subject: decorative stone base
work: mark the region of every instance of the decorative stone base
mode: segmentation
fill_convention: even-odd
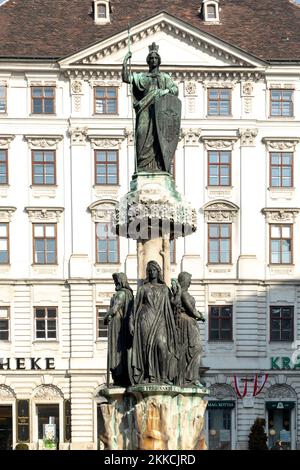
[[[106,398],[107,402],[100,405],[104,425],[100,431],[100,438],[104,445],[106,450],[206,450],[204,431],[205,418],[204,416],[207,403],[203,398],[210,393],[207,389],[195,387],[188,388],[165,385],[148,384],[130,387],[126,390],[121,388],[106,388],[101,391],[101,396]]]
[[[122,198],[116,211],[114,224],[116,233],[120,236],[138,240],[148,240],[167,236],[171,239],[186,236],[192,233],[196,230],[197,220],[196,210],[192,208],[190,203],[177,191],[172,176],[168,173],[153,173],[139,172],[133,176],[130,186],[130,191]]]

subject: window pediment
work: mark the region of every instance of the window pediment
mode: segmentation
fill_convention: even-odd
[[[31,149],[50,148],[54,148],[52,147],[58,148],[58,146],[59,142],[63,139],[63,135],[48,135],[44,136],[34,135],[25,135],[24,138],[28,143],[29,148]]]
[[[26,207],[25,210],[28,214],[29,216],[29,220],[34,223],[55,223],[59,222],[60,217],[63,212],[64,212],[64,208],[60,207]]]
[[[0,135],[0,149],[2,148],[7,149],[5,148],[9,148],[10,144],[15,137],[15,135]]]
[[[263,211],[262,212],[265,216],[268,223],[293,223],[295,220],[300,210],[299,208],[265,208],[261,210]]]
[[[109,223],[113,221],[114,213],[115,215],[115,210],[117,203],[117,201],[112,199],[107,199],[105,200],[97,201],[91,204],[88,208],[88,209],[91,214],[93,222],[97,223],[100,222],[104,222]]]
[[[203,208],[205,216],[205,222],[229,223],[233,222],[235,219],[239,210],[238,206],[228,201],[218,200],[219,201],[208,202]]]

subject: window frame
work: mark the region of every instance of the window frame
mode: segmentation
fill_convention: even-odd
[[[105,328],[100,329],[100,321],[101,321],[99,313],[100,311],[103,315],[103,317],[102,321],[104,320],[104,316],[105,316],[109,308],[109,306],[106,306],[96,305],[96,341],[107,341],[108,339],[108,326],[106,325],[107,326],[104,325]],[[99,335],[100,331],[104,331],[106,332],[106,336],[103,336]]]
[[[10,231],[9,222],[4,222],[0,221],[0,226],[5,225],[6,227],[6,237],[1,237],[0,235],[0,240],[6,240],[7,242],[7,262],[1,263],[3,262],[0,262],[0,266],[10,265]]]
[[[11,320],[10,307],[6,306],[1,306],[1,309],[5,309],[7,312],[7,317],[8,318],[4,319],[0,317],[0,322],[3,321],[7,321],[7,329],[4,329],[0,331],[2,332],[7,331],[7,334],[8,338],[6,339],[1,339],[1,336],[0,338],[0,342],[5,342],[7,343],[11,341]]]
[[[48,115],[46,116],[56,115],[56,86],[52,85],[46,86],[48,85],[31,85],[31,114],[40,116],[41,115]],[[50,99],[46,97],[45,98],[44,92],[45,88],[49,88],[53,89],[53,98],[51,98],[53,102],[53,112],[45,112],[45,99]],[[42,112],[35,112],[34,107],[34,99],[38,99],[42,100]],[[36,88],[41,88],[42,90],[42,96],[38,98],[33,96],[33,89]]]
[[[207,20],[210,21],[217,20],[217,8],[215,3],[208,3],[206,4]],[[213,8],[214,12],[214,16],[210,16],[210,12],[209,14],[211,8]]]
[[[56,150],[48,149],[33,149],[31,152],[31,156],[32,178],[32,186],[56,186],[57,179],[56,170]],[[45,183],[47,182],[39,183],[35,183],[34,179],[36,175],[35,176],[34,170],[35,166],[39,165],[43,166],[43,172],[42,176],[44,182],[46,177],[45,168],[48,166],[50,166],[50,164],[53,165],[54,171],[53,175],[54,177],[54,182],[52,183]],[[45,155],[44,157],[45,152],[52,152],[54,156],[54,158],[53,162],[46,162],[45,159]],[[34,160],[34,156],[36,152],[41,152],[43,156],[43,161],[41,162],[35,162]]]
[[[270,171],[269,180],[270,188],[274,189],[279,188],[279,189],[284,188],[282,189],[288,188],[290,189],[294,187],[294,152],[285,152],[283,151],[275,152],[271,151],[273,152],[269,152],[269,165]],[[282,171],[284,167],[292,168],[291,169],[291,178],[290,176],[291,184],[288,186],[284,186],[282,183]],[[278,177],[280,181],[280,186],[278,186],[272,185],[272,169],[274,168],[279,168],[280,170],[280,176]],[[282,159],[285,153],[286,154],[292,155],[292,161],[291,165],[283,164],[282,163]],[[280,155],[280,164],[276,164],[276,165],[272,164],[272,157],[276,154]]]
[[[221,187],[230,188],[232,185],[232,151],[230,150],[208,150],[207,153],[207,169],[208,167],[207,176],[207,183],[208,187]],[[229,168],[229,181],[228,185],[221,184],[221,176],[220,169],[223,165]],[[217,166],[218,170],[218,184],[215,185],[210,183],[210,179],[211,177],[210,172],[210,168],[213,166]],[[224,163],[220,163],[220,158],[222,153],[228,153],[229,155],[229,163],[225,164]],[[218,163],[210,163],[210,157],[212,153],[217,153],[218,155]]]
[[[105,85],[107,86],[94,86],[94,115],[103,115],[103,116],[107,115],[111,116],[115,116],[119,114],[119,102],[118,104],[119,98],[118,88],[119,87],[111,85],[113,86]],[[102,113],[97,111],[96,103],[97,99],[96,94],[97,89],[101,89],[101,88],[105,90],[105,95],[102,99],[104,100],[105,104],[105,111]],[[113,98],[109,98],[106,93],[110,88],[114,89],[116,93],[116,97],[114,98],[115,102],[115,112],[108,112],[107,109],[107,100]]]
[[[208,264],[211,265],[231,265],[232,263],[232,223],[209,222],[207,225],[208,225]],[[210,235],[210,227],[213,225],[217,225],[219,226],[219,230],[220,232],[220,227],[221,225],[225,225],[229,226],[229,237],[215,237],[211,238]],[[228,240],[230,241],[229,246],[229,261],[227,262],[221,262],[220,259],[221,250],[220,249],[220,244],[221,240]],[[210,261],[210,242],[213,238],[213,240],[218,240],[218,257],[219,261],[218,262],[214,262]]]
[[[114,149],[95,149],[94,152],[94,175],[95,173],[94,182],[95,186],[118,186],[119,184],[119,151]],[[108,183],[107,181],[108,175],[109,175],[107,170],[108,170],[109,165],[116,165],[116,179],[117,179],[116,183]],[[105,176],[106,182],[104,183],[98,183],[97,180],[98,175],[97,170],[98,166],[103,165],[105,164],[106,171]],[[97,156],[98,152],[105,152],[106,156],[106,158],[105,162],[97,162]],[[115,152],[116,154],[116,162],[109,162],[107,159],[108,152]]]
[[[278,224],[274,223],[270,224],[269,225],[269,263],[271,266],[275,266],[286,265],[288,266],[293,264],[294,255],[293,250],[293,246],[294,242],[293,237],[293,224]],[[282,241],[284,240],[291,240],[291,261],[287,263],[283,263],[282,260],[282,253],[283,255],[282,246]],[[280,240],[280,263],[276,263],[272,262],[272,240]],[[279,227],[280,229],[281,237],[279,238],[273,238],[272,235],[272,227]],[[282,238],[282,228],[286,228],[287,227],[291,228],[290,229],[290,238]]]
[[[33,224],[32,222],[33,238],[33,265],[38,266],[54,266],[58,264],[57,259],[58,259],[57,246],[57,223],[44,223],[34,222]],[[51,237],[45,237],[45,234],[46,226],[54,226],[55,234],[55,239],[54,237],[55,243],[55,261],[52,263],[39,263],[35,261],[36,256],[36,252],[35,248],[36,244],[36,239],[43,239],[41,240],[54,239]],[[39,237],[35,237],[34,228],[39,225],[43,226],[43,230],[44,236],[43,238]],[[46,252],[44,250],[44,257]]]
[[[95,225],[95,239],[96,259],[96,264],[99,265],[115,265],[120,264],[120,241],[118,236],[116,234],[114,239],[117,241],[117,261],[113,262],[109,261],[109,252],[107,248],[106,250],[106,257],[107,261],[105,262],[100,261],[98,257],[98,230],[98,225],[103,224],[101,225],[106,225],[107,228],[106,233],[108,233],[108,229],[111,224],[108,222],[96,222]],[[107,242],[111,239],[107,237],[105,239],[108,247],[108,243]]]
[[[209,320],[208,325],[208,340],[211,342],[233,342],[233,304],[229,305],[223,304],[225,305],[209,305],[208,308],[208,316]],[[212,316],[211,312],[213,308],[219,309],[218,310],[218,316],[213,318],[218,319],[218,332],[219,338],[212,338],[212,330],[211,326],[212,320]],[[230,331],[230,339],[225,339],[221,337],[222,335],[222,331],[221,327],[223,318],[224,319],[229,319],[231,320],[230,325],[230,330],[226,330],[226,331]],[[220,314],[221,310],[221,309],[230,308],[230,317],[223,316]]]
[[[289,342],[289,343],[294,341],[295,333],[294,321],[295,317],[295,311],[294,306],[290,305],[283,306],[283,305],[278,306],[274,305],[273,305],[269,307],[269,326],[270,330],[269,341],[273,343],[276,342]],[[282,315],[282,310],[284,309],[290,309],[291,313],[291,319],[290,317],[291,326],[290,333],[291,339],[274,339],[272,338],[272,334],[274,334],[274,330],[272,327],[272,320],[276,319],[276,320],[280,322],[280,329],[275,331],[279,331],[280,337],[282,336],[282,331],[284,331],[282,327],[282,324],[285,319]],[[280,314],[279,318],[273,317],[272,316],[272,309],[280,309]]]
[[[35,306],[34,309],[34,327],[35,341],[40,341],[44,342],[45,341],[49,342],[53,341],[57,342],[58,340],[58,307],[56,306]],[[41,309],[45,310],[45,315],[44,320],[45,324],[45,337],[43,338],[37,336],[38,329],[37,326],[37,321],[42,321],[43,319],[38,319],[36,315],[37,310],[43,310]],[[48,317],[48,310],[54,310],[56,311],[55,320],[55,338],[49,338],[48,335],[49,332],[48,321],[54,321],[54,318]],[[54,330],[49,330],[52,331]]]
[[[9,174],[8,157],[8,149],[1,149],[0,147],[0,152],[4,152],[5,158],[4,162],[0,161],[0,164],[5,164],[5,168],[6,174],[5,172],[6,181],[2,183],[0,180],[0,187],[9,184]]]
[[[230,88],[226,88],[210,87],[208,88],[207,89],[207,116],[210,117],[214,118],[219,117],[221,118],[232,117],[232,89]],[[225,101],[229,103],[228,110],[228,114],[220,114],[220,109],[221,111],[220,102]],[[213,101],[217,101],[218,103],[218,114],[211,114],[210,109],[210,102]],[[229,98],[228,100],[221,100],[220,97],[221,92],[227,90],[229,93]],[[218,92],[218,98],[214,100],[210,99],[210,94],[213,90]]]
[[[0,83],[0,89],[3,88],[3,96],[2,98],[0,94],[0,103],[3,98],[4,107],[4,111],[1,111],[1,107],[0,110],[0,115],[4,115],[7,114],[7,84]]]
[[[271,88],[269,97],[270,101],[269,113],[269,117],[274,118],[293,118],[294,116],[294,89],[277,88]],[[287,115],[283,114],[283,102],[287,102],[291,103],[291,114]],[[281,114],[275,115],[277,114],[272,114],[272,104],[279,102],[280,104],[280,108]],[[291,93],[291,101],[283,100],[282,93],[288,91],[292,92]],[[277,92],[281,93],[281,98],[280,100],[276,100],[272,99],[272,94],[273,92]]]

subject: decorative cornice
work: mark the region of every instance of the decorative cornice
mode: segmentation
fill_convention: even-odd
[[[198,146],[199,144],[199,140],[201,135],[202,129],[200,128],[191,128],[187,129],[183,128],[180,133],[180,140],[184,139],[182,140],[185,142],[183,142],[185,146]]]
[[[24,135],[24,139],[28,142],[28,145],[30,149],[51,148],[56,147],[54,148],[58,148],[58,145],[61,140],[63,140],[63,136],[61,135],[46,135],[42,136],[38,135]]]
[[[234,146],[234,144],[238,139],[238,137],[234,136],[223,136],[218,137],[206,136],[202,136],[201,139],[204,143],[205,149],[208,150],[233,150]]]
[[[60,219],[61,214],[64,212],[64,208],[60,207],[25,207],[25,211],[28,213],[30,222],[43,223],[53,222],[54,223],[58,223]]]
[[[120,149],[121,147],[122,142],[125,138],[125,134],[118,136],[106,136],[92,135],[88,135],[87,137],[90,142],[93,149],[106,149],[118,147],[116,148]]]
[[[258,130],[256,129],[252,129],[249,128],[245,129],[239,129],[239,134],[241,141],[241,146],[248,146],[250,147],[255,146],[255,138],[256,138],[258,134]]]
[[[163,31],[185,43],[197,48],[201,49],[209,54],[214,56],[219,59],[223,59],[231,65],[242,66],[249,66],[249,63],[242,59],[235,56],[229,52],[222,49],[214,44],[211,44],[206,40],[191,32],[180,28],[175,24],[165,19],[160,19],[156,24],[148,26],[142,30],[132,34],[130,39],[132,44],[137,43],[150,37],[151,38],[158,32]],[[104,58],[113,54],[118,51],[127,49],[128,45],[128,39],[123,38],[118,41],[98,51],[93,53],[77,62],[79,64],[96,64]]]
[[[10,144],[15,137],[15,135],[1,135],[0,133],[0,148],[5,149],[10,147]]]
[[[294,152],[296,148],[296,145],[300,142],[300,138],[294,137],[265,137],[261,140],[266,146],[269,151],[290,151]]]
[[[205,216],[205,221],[214,223],[215,222],[226,222],[230,223],[234,221],[236,217],[239,210],[239,207],[232,203],[226,201],[222,201],[218,200],[220,201],[216,201],[208,203],[203,208]]]
[[[300,210],[299,208],[264,208],[263,207],[262,212],[265,216],[268,223],[294,223],[295,220]]]
[[[44,386],[40,386],[34,393],[34,397],[33,395],[34,400],[38,401],[39,400],[47,400],[45,401],[59,400],[63,399],[63,395],[61,391],[56,387],[51,385],[42,385]]]
[[[16,207],[8,206],[0,206],[0,221],[3,222],[10,222],[11,220],[12,214],[16,211]]]
[[[117,205],[117,200],[108,199],[107,200],[103,200],[97,201],[91,204],[88,208],[88,209],[91,214],[93,223],[94,222],[103,222],[110,223],[114,220],[113,219]]]
[[[68,129],[68,133],[71,137],[71,144],[74,145],[85,145],[87,136],[88,134],[88,127],[81,128],[77,127],[75,128],[70,128]]]

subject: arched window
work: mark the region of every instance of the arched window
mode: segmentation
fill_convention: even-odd
[[[207,7],[207,19],[211,20],[216,19],[216,5],[212,4],[208,4]]]
[[[219,0],[202,0],[201,10],[199,11],[202,11],[202,17],[205,22],[219,22]]]

